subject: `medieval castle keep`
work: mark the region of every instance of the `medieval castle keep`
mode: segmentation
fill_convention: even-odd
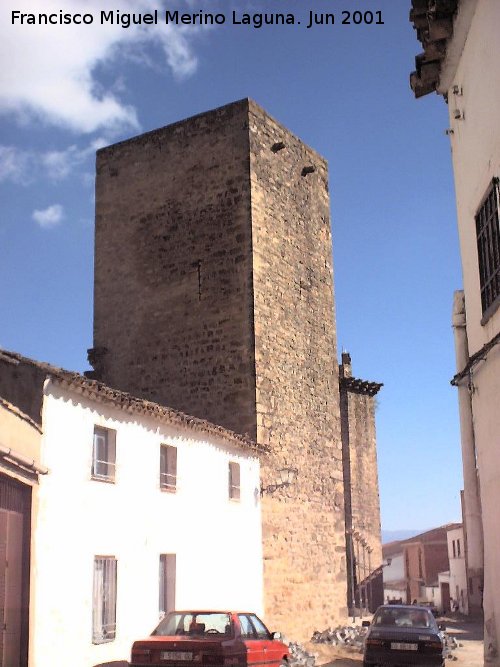
[[[380,528],[373,399],[380,386],[352,378],[348,356],[344,355],[341,379],[337,359],[327,164],[324,159],[248,99],[242,100],[100,150],[97,155],[94,346],[89,352],[93,376],[111,386],[227,427],[270,448],[261,460],[263,487],[276,483],[279,468],[294,467],[299,471],[295,484],[262,496],[265,601],[266,619],[272,628],[282,628],[289,636],[303,639],[315,629],[325,628],[346,615],[347,587],[350,528],[362,529],[372,551],[372,570],[380,565]]]

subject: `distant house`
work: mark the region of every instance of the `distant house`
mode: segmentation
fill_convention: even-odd
[[[449,570],[448,547],[448,531],[459,528],[462,524],[449,524],[425,532],[408,539],[389,543],[383,546],[383,558],[386,563],[384,567],[384,600],[399,600],[408,605],[415,600],[419,602],[431,602],[440,608],[442,604],[438,573]]]
[[[244,608],[262,612],[262,557],[259,456],[264,450],[248,439],[209,423],[112,389],[99,382],[1,350],[0,359],[0,546],[8,558],[0,559],[0,588],[5,616],[0,664],[17,666],[62,665],[70,655],[71,667],[89,667],[127,659],[133,639],[149,634],[165,611],[177,607]]]
[[[406,602],[406,585],[404,561],[404,541],[393,541],[382,546],[383,559],[385,563],[383,567],[384,602],[392,601],[395,602]]]
[[[454,528],[450,528],[447,533],[449,565],[449,578],[450,594],[458,611],[464,614],[469,614],[468,593],[468,588],[465,553],[464,533],[462,525]]]

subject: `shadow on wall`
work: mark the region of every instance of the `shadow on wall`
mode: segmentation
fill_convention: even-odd
[[[100,663],[93,666],[94,667],[129,667],[129,664],[127,660],[119,660],[117,661],[108,662],[104,663]]]

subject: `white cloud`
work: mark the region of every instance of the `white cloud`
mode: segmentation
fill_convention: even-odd
[[[32,215],[33,220],[43,229],[50,229],[60,224],[64,217],[64,212],[63,207],[59,204],[54,204],[42,210],[35,210]]]
[[[77,164],[81,163],[84,158],[84,152],[78,150],[76,146],[71,146],[63,151],[50,151],[41,155],[40,160],[41,164],[49,178],[56,181],[62,180],[66,178]]]
[[[0,183],[9,181],[21,185],[29,185],[35,180],[46,178],[50,181],[57,182],[64,180],[76,170],[94,157],[95,151],[110,142],[100,136],[89,143],[88,147],[80,148],[74,144],[62,150],[52,150],[44,152],[38,152],[25,150],[12,146],[6,146],[0,145]],[[84,178],[85,171],[81,177]]]
[[[92,25],[11,25],[10,7],[0,24],[0,62],[7,63],[0,71],[0,113],[15,114],[19,120],[38,118],[48,123],[66,127],[78,132],[93,132],[100,128],[111,130],[126,127],[139,128],[135,110],[123,100],[123,80],[108,90],[103,90],[97,83],[96,68],[112,61],[120,56],[120,52],[140,51],[146,44],[160,45],[164,52],[166,61],[175,77],[185,77],[195,70],[197,62],[191,46],[191,37],[200,29],[188,26],[176,28],[165,25],[132,26],[126,30],[119,25],[100,25],[100,10],[115,10],[117,2],[112,0],[64,0],[64,13],[91,13],[95,17]],[[53,13],[59,16],[61,0],[25,0],[22,13]],[[142,13],[152,11],[151,0],[121,0],[119,6],[122,13],[131,12]]]
[[[27,182],[29,166],[31,160],[31,156],[29,152],[23,151],[11,146],[4,146],[0,145],[0,183],[6,181],[11,181],[15,183],[25,184]]]

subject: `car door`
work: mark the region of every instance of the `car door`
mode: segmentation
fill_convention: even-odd
[[[258,638],[255,628],[250,619],[249,614],[238,614],[238,618],[241,626],[241,637],[247,649],[247,663],[248,667],[257,667],[263,664],[266,661],[262,639]]]
[[[260,643],[263,656],[263,662],[269,667],[278,667],[283,656],[283,648],[280,642],[273,640],[267,628],[261,620],[254,614],[249,614],[250,620],[254,628],[257,639]]]

